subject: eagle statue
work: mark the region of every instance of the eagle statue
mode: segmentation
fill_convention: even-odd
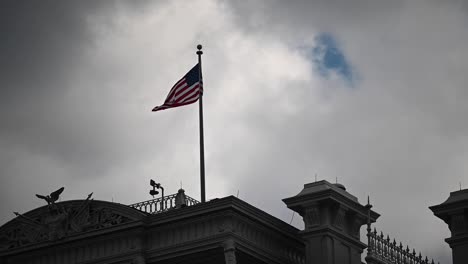
[[[53,192],[49,195],[43,196],[45,195],[42,195],[36,194],[37,197],[46,201],[48,205],[50,205],[55,204],[55,203],[59,198],[60,194],[63,192],[64,188],[65,187],[61,187],[61,188]]]

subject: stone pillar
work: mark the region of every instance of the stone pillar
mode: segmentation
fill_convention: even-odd
[[[451,232],[451,237],[444,240],[452,247],[452,254],[453,264],[464,264],[468,263],[468,189],[458,191],[451,192],[449,198],[441,204],[429,207],[433,211],[434,215],[443,220],[448,226]]]
[[[235,242],[231,239],[227,239],[223,244],[225,259],[225,264],[235,264],[237,263],[236,256],[236,251]]]
[[[369,209],[359,203],[356,197],[348,193],[343,185],[339,184],[332,184],[326,181],[313,182],[305,185],[303,190],[294,197],[283,199],[287,206],[301,215],[304,221],[304,229],[301,234],[306,246],[306,264],[361,264],[361,255],[366,245],[360,241],[360,227],[367,223]],[[380,215],[370,210],[370,216],[371,222],[374,222]]]
[[[146,261],[143,255],[139,255],[135,257],[134,257],[131,263],[132,264],[146,264]]]

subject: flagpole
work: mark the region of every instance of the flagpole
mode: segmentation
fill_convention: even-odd
[[[202,100],[203,94],[203,88],[202,67],[201,56],[203,53],[202,49],[202,45],[198,44],[197,47],[198,51],[196,53],[198,56],[199,70],[199,74],[200,86],[201,92],[199,98],[199,116],[200,138],[200,174],[201,196],[201,201],[202,203],[206,201],[205,196],[205,177],[204,154],[204,144],[203,121],[203,104]]]

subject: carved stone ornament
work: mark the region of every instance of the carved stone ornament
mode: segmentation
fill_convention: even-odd
[[[452,215],[451,221],[450,228],[452,232],[452,235],[456,235],[461,234],[467,231],[465,225],[465,217],[463,213],[460,213]]]
[[[235,232],[235,228],[233,222],[233,220],[231,218],[227,218],[223,220],[222,225],[221,223],[218,227],[218,232]]]
[[[64,187],[62,187],[57,190],[53,192],[49,195],[42,195],[36,194],[36,196],[37,198],[42,199],[46,201],[49,207],[54,207],[55,203],[59,198],[60,194],[64,191]]]
[[[333,223],[335,227],[341,230],[343,230],[345,221],[346,210],[341,206],[337,208],[335,215],[334,223]]]
[[[23,215],[16,213],[19,216],[0,228],[0,251],[35,243],[57,240],[77,233],[91,231],[110,227],[135,220],[122,213],[111,203],[101,201],[97,202],[91,200],[89,195],[87,200],[56,203],[53,207],[48,206],[39,208]],[[126,207],[122,205],[117,206]]]
[[[305,212],[305,216],[304,218],[306,229],[309,229],[317,226],[320,225],[320,212],[318,206],[312,206],[314,207],[307,208]]]

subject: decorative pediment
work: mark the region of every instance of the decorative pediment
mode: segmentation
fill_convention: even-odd
[[[23,214],[17,214],[17,217],[0,228],[0,251],[16,248],[31,244],[57,240],[83,233],[109,228],[140,220],[146,216],[146,214],[130,207],[120,204],[102,201],[86,200],[73,200],[54,204],[54,206],[44,206]]]

